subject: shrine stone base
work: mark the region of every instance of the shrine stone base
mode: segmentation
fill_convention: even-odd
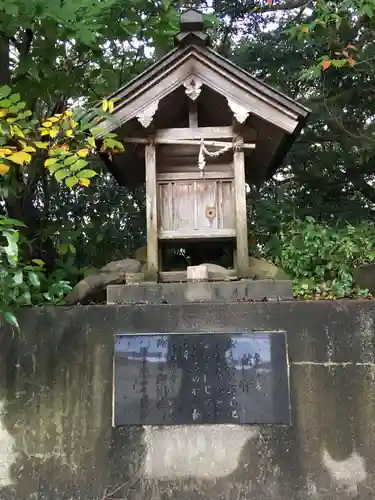
[[[258,280],[242,279],[244,280],[232,281],[163,283],[149,282],[120,285],[111,285],[107,287],[107,304],[175,304],[205,302],[217,303],[222,302],[249,302],[289,300],[293,300],[292,284],[289,280]]]

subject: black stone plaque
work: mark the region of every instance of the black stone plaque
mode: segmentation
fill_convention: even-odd
[[[114,422],[115,426],[128,425],[165,425],[219,423],[254,424],[290,424],[289,390],[285,332],[258,332],[237,334],[195,334],[150,334],[136,335],[120,334],[116,336],[115,353],[115,389]]]

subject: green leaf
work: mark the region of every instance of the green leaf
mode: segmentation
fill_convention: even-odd
[[[79,178],[91,178],[97,175],[97,173],[95,171],[91,170],[87,169],[89,170],[81,170],[79,173]]]
[[[8,259],[8,262],[13,266],[17,265],[18,259],[18,247],[19,235],[18,231],[12,231],[12,232],[8,230],[3,232],[3,236],[7,239],[8,245],[4,247],[4,251]]]
[[[62,243],[57,246],[58,250],[61,255],[65,255],[68,251],[69,249],[69,245],[65,243]]]
[[[66,186],[70,189],[79,182],[79,180],[76,176],[72,176],[68,178],[65,181]]]
[[[70,176],[70,172],[68,169],[62,168],[63,169],[59,169],[55,174],[55,177],[57,181],[60,181],[64,179],[69,176]]]
[[[19,15],[19,7],[16,3],[12,3],[8,1],[6,1],[4,5],[6,14],[10,16],[15,17]]]
[[[19,326],[18,321],[16,317],[13,313],[9,311],[5,311],[3,314],[5,321],[9,323],[10,325],[14,326],[19,329]]]
[[[26,227],[26,225],[22,222],[16,219],[0,216],[0,225],[9,226],[22,227]]]
[[[62,168],[64,166],[60,163],[56,163],[52,165],[48,168],[48,169],[51,174],[55,174],[58,170]]]
[[[76,161],[70,168],[71,171],[75,172],[79,170],[80,170],[85,167],[88,163],[87,161],[83,159],[80,159]]]
[[[340,68],[344,66],[348,63],[347,59],[335,59],[331,60],[332,67]]]
[[[374,11],[369,4],[367,4],[363,6],[360,11],[362,15],[364,14],[368,16],[371,20],[374,14]]]
[[[0,107],[3,108],[8,108],[12,106],[12,102],[8,99],[4,99],[0,101]]]
[[[23,272],[19,270],[14,275],[13,280],[14,284],[19,285],[21,285],[23,282]]]
[[[78,158],[77,156],[73,154],[64,160],[63,165],[66,166],[72,165],[74,163],[78,160]]]
[[[31,284],[35,287],[39,287],[40,285],[40,280],[38,274],[34,272],[29,272],[29,280]]]
[[[15,93],[17,94],[11,94],[9,97],[10,101],[14,104],[14,103],[18,103],[21,99],[21,97],[19,93]]]
[[[7,97],[11,94],[11,88],[7,85],[5,85],[0,87],[0,99],[3,99]]]

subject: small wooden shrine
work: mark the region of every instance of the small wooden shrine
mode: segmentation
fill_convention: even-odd
[[[246,183],[259,185],[263,180],[273,174],[302,128],[309,111],[281,93],[256,79],[209,48],[208,39],[204,31],[203,15],[194,9],[181,14],[180,33],[175,37],[176,48],[109,98],[116,100],[113,119],[103,122],[105,132],[115,131],[125,144],[126,151],[113,157],[107,165],[119,183],[134,187],[144,182],[146,186],[147,248],[148,279],[157,280],[162,277],[163,266],[162,251],[169,245],[201,244],[205,241],[216,241],[218,246],[232,241],[234,254],[234,266],[238,277],[245,277],[248,266],[248,243]]]

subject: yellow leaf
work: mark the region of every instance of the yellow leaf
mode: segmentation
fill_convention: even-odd
[[[114,105],[113,101],[109,100],[108,103],[108,108],[110,113],[112,113],[114,110]]]
[[[32,262],[37,265],[40,266],[44,266],[45,264],[45,262],[43,260],[39,259],[33,259]]]
[[[86,178],[84,178],[79,180],[79,184],[85,187],[88,187],[90,184],[90,180]]]
[[[55,116],[51,117],[47,120],[50,122],[55,123],[59,121],[59,117]]]
[[[71,125],[72,129],[76,128],[78,126],[78,122],[74,120],[71,120]]]
[[[49,158],[44,162],[44,166],[47,167],[57,162],[59,160],[56,158]]]
[[[105,113],[108,109],[109,105],[108,100],[104,99],[106,100],[103,100],[102,105],[102,109]]]
[[[43,121],[42,125],[47,128],[52,127],[52,122],[48,120],[44,122]]]
[[[5,117],[8,113],[8,109],[0,109],[0,118]]]
[[[58,127],[53,127],[50,131],[50,133],[49,134],[51,138],[55,138],[58,135],[59,131]]]
[[[23,165],[29,163],[31,163],[30,162],[32,158],[30,154],[26,152],[21,151],[17,152],[6,158],[16,164]]]
[[[49,135],[50,133],[50,131],[45,129],[43,130],[42,128],[41,132],[41,136]]]
[[[66,112],[65,110],[64,116],[69,117],[70,117],[74,114],[73,113],[71,110],[67,110]]]
[[[78,156],[83,157],[81,158],[85,158],[88,155],[89,151],[88,149],[82,149],[77,152]]]
[[[9,166],[2,163],[0,163],[0,175],[4,175],[5,174],[9,171],[10,167]]]
[[[71,137],[73,134],[73,130],[70,129],[66,131],[65,134],[67,137]]]
[[[0,148],[0,155],[1,157],[5,157],[6,155],[10,155],[12,154],[12,150],[8,148]]]
[[[36,152],[36,149],[34,147],[30,146],[26,146],[22,151],[28,153],[32,153]]]

